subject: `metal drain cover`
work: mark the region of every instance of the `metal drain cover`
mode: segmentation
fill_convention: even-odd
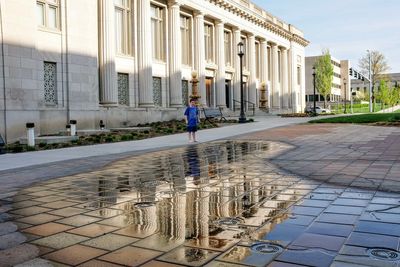
[[[383,248],[372,248],[367,250],[368,255],[374,258],[382,260],[392,261],[396,261],[400,259],[400,253],[394,250]]]
[[[272,254],[279,253],[284,249],[280,246],[275,244],[267,243],[259,243],[251,246],[251,249],[256,252],[266,254]]]
[[[236,225],[242,222],[243,220],[239,218],[232,218],[226,217],[228,218],[223,218],[218,220],[217,223],[217,224],[224,225]]]
[[[137,202],[139,203],[135,203],[134,206],[138,208],[146,208],[151,207],[155,205],[153,202]]]

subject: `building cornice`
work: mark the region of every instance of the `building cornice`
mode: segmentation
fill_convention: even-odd
[[[286,39],[297,43],[305,47],[310,43],[310,42],[301,36],[297,34],[290,31],[291,25],[288,25],[289,30],[286,29],[279,25],[275,23],[271,20],[261,14],[256,13],[256,11],[252,10],[248,7],[239,3],[235,2],[231,0],[208,0],[209,2],[234,14],[257,25],[258,26],[263,28]],[[262,10],[257,7],[257,10],[262,13]]]

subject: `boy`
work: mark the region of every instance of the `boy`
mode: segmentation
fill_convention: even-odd
[[[198,109],[196,105],[196,100],[194,99],[190,99],[190,103],[188,107],[186,109],[184,114],[185,116],[185,120],[187,124],[187,128],[189,140],[189,142],[197,142],[195,132],[196,134],[197,129],[198,119],[199,114]]]

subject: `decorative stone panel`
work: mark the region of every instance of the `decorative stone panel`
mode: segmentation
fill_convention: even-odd
[[[161,107],[162,105],[162,81],[160,77],[153,77],[153,99],[155,106]]]
[[[124,73],[118,73],[118,104],[121,105],[129,106],[129,75]]]
[[[57,105],[57,72],[56,63],[50,62],[44,62],[44,99],[46,104],[55,105]]]
[[[184,106],[188,106],[189,102],[189,84],[188,80],[182,80],[182,103]]]

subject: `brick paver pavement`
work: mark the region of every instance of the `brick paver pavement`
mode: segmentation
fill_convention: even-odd
[[[393,127],[379,127],[352,125],[295,125],[262,131],[237,137],[234,145],[215,143],[193,146],[197,152],[183,148],[145,154],[136,158],[127,158],[128,154],[113,155],[110,160],[118,160],[112,165],[106,156],[76,160],[1,172],[9,181],[0,195],[0,266],[9,266],[25,262],[22,266],[131,266],[135,265],[152,266],[270,266],[399,266],[398,255],[400,238],[400,129]],[[12,179],[41,182],[21,190],[14,188]],[[188,180],[188,172],[201,172],[199,180]]]

